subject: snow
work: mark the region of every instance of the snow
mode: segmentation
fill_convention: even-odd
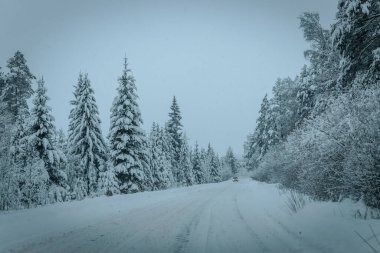
[[[261,183],[244,178],[237,182],[228,181],[216,184],[209,184],[152,192],[147,192],[109,197],[100,197],[78,201],[63,203],[26,210],[0,213],[0,252],[94,252],[228,252],[321,252],[350,253],[371,252],[371,249],[355,234],[356,230],[365,238],[371,238],[370,224],[375,232],[380,234],[380,220],[371,220],[355,219],[353,215],[361,205],[346,201],[341,203],[321,202],[312,202],[296,213],[291,213],[286,206],[287,195],[279,190],[276,185]],[[368,241],[375,247],[379,248],[374,238]]]

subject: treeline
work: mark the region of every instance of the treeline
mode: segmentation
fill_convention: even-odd
[[[284,186],[310,195],[317,199],[338,201],[348,197],[358,200],[363,200],[365,204],[371,207],[380,208],[380,2],[376,0],[343,0],[339,2],[335,22],[330,29],[325,29],[320,25],[318,13],[305,13],[300,16],[300,25],[306,41],[310,43],[310,49],[305,52],[305,57],[309,60],[309,64],[303,67],[300,74],[294,78],[278,79],[273,89],[273,97],[263,99],[256,128],[248,137],[245,147],[245,166],[252,171],[255,178],[264,181],[280,183]]]
[[[139,108],[135,80],[125,60],[117,91],[111,110],[111,122],[108,137],[104,138],[100,127],[101,123],[93,89],[88,74],[80,74],[74,90],[69,117],[68,134],[56,129],[53,117],[49,106],[46,86],[43,77],[37,79],[37,89],[33,90],[32,86],[36,78],[30,71],[23,54],[19,51],[7,61],[8,73],[0,73],[0,210],[28,208],[50,203],[82,199],[88,196],[107,195],[164,189],[177,186],[187,186],[224,180],[236,172],[237,162],[230,148],[227,154],[227,159],[218,156],[209,143],[207,150],[196,145],[192,149],[183,131],[180,109],[174,96],[168,122],[163,126],[154,123],[148,136],[142,129],[142,120]],[[31,111],[28,106],[28,101],[33,95],[33,101]]]

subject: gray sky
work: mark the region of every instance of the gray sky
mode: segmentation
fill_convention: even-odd
[[[308,46],[304,41],[297,17],[304,11],[316,11],[320,13],[322,23],[326,28],[333,22],[337,3],[333,0],[254,0],[248,1],[238,0],[222,1],[200,0],[127,1],[71,0],[58,1],[50,0],[0,0],[0,65],[5,72],[6,61],[17,49],[24,53],[31,71],[36,75],[44,75],[57,127],[67,129],[72,92],[80,71],[88,73],[94,89],[102,121],[103,134],[107,135],[109,127],[109,111],[116,92],[117,80],[121,73],[124,54],[128,57],[130,67],[135,75],[145,131],[149,131],[153,120],[163,125],[167,119],[172,96],[176,95],[182,112],[184,128],[193,145],[196,140],[204,147],[209,141],[219,153],[224,154],[228,146],[241,155],[247,134],[253,130],[263,96],[270,92],[277,77],[296,76],[305,62],[303,52]]]

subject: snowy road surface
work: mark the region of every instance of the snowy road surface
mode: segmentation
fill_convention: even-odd
[[[334,206],[332,202],[326,207],[321,204],[307,208],[296,214],[290,214],[284,203],[286,197],[274,185],[259,183],[246,178],[236,183],[231,181],[156,192],[149,192],[110,197],[103,197],[53,205],[45,207],[0,214],[0,252],[21,252],[50,253],[87,252],[91,253],[102,252],[173,252],[177,253],[184,252],[196,253],[201,252],[235,252],[282,252],[371,252],[354,233],[354,229],[366,235],[368,226],[367,221],[352,219],[350,215],[338,210],[339,206]],[[373,223],[375,229],[380,228],[377,223]]]

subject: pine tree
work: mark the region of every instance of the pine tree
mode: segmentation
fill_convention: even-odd
[[[340,85],[344,87],[349,87],[353,84],[351,82],[356,78],[358,74],[363,74],[370,79],[380,80],[380,31],[380,2],[377,0],[341,0],[338,5],[338,12],[336,15],[337,22],[333,25],[333,33],[332,35],[334,44],[342,57],[342,73],[340,77]],[[364,81],[362,85],[367,85]]]
[[[161,132],[159,125],[154,122],[152,128],[150,135],[150,169],[152,173],[153,181],[153,189],[156,190],[164,189],[168,188],[173,180],[172,172],[169,165],[171,161],[167,159],[164,150],[165,141]]]
[[[254,133],[250,136],[248,141],[246,145],[245,156],[245,160],[248,161],[249,165],[252,169],[256,168],[263,157],[266,154],[270,147],[278,143],[279,141],[279,134],[277,128],[275,105],[272,101],[268,101],[266,94],[263,100],[259,113],[259,117],[257,120],[257,124]]]
[[[33,93],[33,90],[31,86],[32,82],[35,77],[31,73],[27,65],[23,54],[18,50],[13,57],[8,60],[7,65],[9,71],[6,77],[5,84],[2,89],[2,98],[3,102],[7,104],[7,109],[13,116],[13,123],[16,119],[17,115],[24,113],[28,111],[27,99],[30,98]]]
[[[185,135],[183,135],[181,148],[180,157],[181,159],[179,163],[179,166],[183,172],[184,181],[183,184],[187,186],[190,186],[194,184],[195,180],[192,167],[191,160],[190,149]]]
[[[60,128],[56,134],[56,138],[55,142],[58,148],[67,156],[68,146],[68,141],[63,130],[61,129]]]
[[[208,162],[210,176],[209,181],[214,183],[222,181],[221,180],[221,176],[220,169],[219,160],[213,149],[209,143],[207,154],[208,158]]]
[[[226,153],[225,160],[226,163],[229,167],[233,175],[236,175],[238,172],[238,164],[237,159],[236,159],[231,147],[229,147]]]
[[[196,143],[193,153],[192,162],[192,168],[196,184],[200,184],[203,183],[204,179],[204,175],[202,170],[201,163],[200,153],[198,144]]]
[[[210,179],[210,173],[209,168],[210,170],[209,162],[209,158],[207,153],[205,149],[202,147],[200,150],[200,160],[203,177],[203,179],[201,183],[208,183]]]
[[[138,97],[136,93],[135,79],[131,73],[131,70],[127,68],[127,59],[125,59],[123,74],[119,79],[119,83],[118,94],[114,100],[111,111],[111,122],[109,136],[111,154],[111,159],[115,169],[116,175],[120,183],[120,191],[123,193],[131,193],[144,190],[146,177],[145,173],[148,168],[148,154],[146,148],[146,137],[141,127],[142,121],[140,111],[137,102]]]
[[[100,194],[104,194],[108,196],[111,196],[120,192],[118,183],[114,170],[114,168],[110,161],[109,161],[104,164],[105,165],[103,169],[99,172],[98,189],[98,190]]]
[[[87,75],[86,73],[84,76],[80,75],[74,97],[75,101],[71,103],[75,106],[70,115],[70,137],[69,135],[70,151],[71,155],[78,156],[78,159],[81,161],[79,169],[83,170],[79,174],[81,174],[86,185],[86,190],[87,194],[96,192],[100,169],[103,166],[107,159],[107,148],[101,132],[99,114],[94,95],[94,93]]]
[[[1,66],[0,69],[0,101],[2,101],[2,94],[5,87],[5,78],[3,72],[1,70]]]
[[[58,186],[65,186],[66,175],[59,167],[60,163],[65,162],[66,158],[62,151],[57,148],[54,141],[55,137],[55,132],[54,119],[51,113],[51,108],[46,104],[48,99],[46,92],[45,84],[43,78],[38,80],[38,86],[35,97],[33,101],[30,129],[27,136],[28,142],[32,149],[37,153],[39,158],[43,160],[45,168],[47,171],[49,176],[50,182]]]
[[[167,123],[167,131],[171,137],[170,141],[173,153],[172,158],[172,163],[173,173],[177,182],[180,183],[183,181],[183,173],[182,168],[179,167],[180,155],[182,136],[182,128],[181,119],[182,119],[179,106],[174,95],[171,107],[170,106],[169,120]]]

